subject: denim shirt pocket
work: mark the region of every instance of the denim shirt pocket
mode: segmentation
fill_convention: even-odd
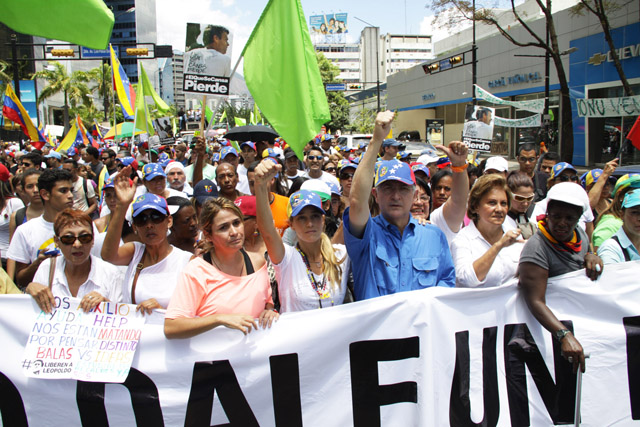
[[[413,258],[412,261],[414,280],[422,288],[437,286],[439,262],[437,258]]]
[[[376,284],[381,291],[381,295],[383,295],[396,292],[398,288],[397,280],[399,271],[399,265],[397,256],[388,253],[386,246],[378,245],[375,251],[375,262],[378,267],[374,269]]]

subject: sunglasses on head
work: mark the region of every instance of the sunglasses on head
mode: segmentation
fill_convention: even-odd
[[[58,236],[58,238],[62,244],[67,245],[73,245],[77,239],[82,244],[87,244],[92,242],[93,240],[93,235],[88,233],[86,233],[78,236],[70,235]]]
[[[145,226],[150,220],[154,224],[160,224],[166,219],[166,215],[164,215],[158,212],[153,212],[148,214],[140,214],[134,217],[133,221],[136,226]]]
[[[312,160],[322,160],[325,158],[322,156],[318,156],[311,155],[307,156],[307,159]]]
[[[565,175],[561,175],[557,178],[562,182],[569,182],[567,181],[575,182],[579,182],[579,178],[577,175],[569,176]]]
[[[534,200],[535,195],[527,196],[525,196],[513,193],[513,199],[518,202],[530,202]]]

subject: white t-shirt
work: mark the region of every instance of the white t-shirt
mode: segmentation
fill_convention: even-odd
[[[321,180],[326,183],[333,182],[339,189],[340,187],[339,182],[337,178],[328,172],[322,171],[322,175],[318,178],[313,178],[309,176],[308,171],[306,173],[305,171],[303,176],[310,179],[310,180],[314,179],[318,179]]]
[[[203,48],[196,48],[184,54],[184,73],[193,73],[203,75],[222,77],[229,77],[231,73],[231,58],[213,49]]]
[[[547,209],[548,199],[545,198],[536,203],[532,214],[531,219],[537,223],[537,216],[546,214]],[[586,232],[586,223],[594,222],[595,218],[591,209],[586,209],[583,213],[579,220],[578,225]]]
[[[79,288],[76,298],[81,298],[93,291],[97,292],[112,302],[122,302],[122,285],[123,275],[115,266],[93,255],[90,255],[91,267],[87,280]],[[64,297],[65,296],[72,297],[64,270],[66,264],[66,260],[62,255],[57,257],[44,260],[40,265],[34,276],[33,282],[48,286],[49,281],[50,263],[52,259],[56,260],[55,270],[52,285],[52,292],[54,296]]]
[[[342,304],[346,293],[350,261],[344,245],[335,244],[333,246],[337,260],[345,259],[340,266],[342,270],[342,278],[339,289],[335,289],[327,282],[327,289],[330,293],[329,297],[321,300],[318,294],[312,285],[307,273],[306,267],[301,255],[295,247],[285,245],[285,255],[280,264],[274,266],[278,283],[279,296],[281,305],[281,312],[301,311],[328,307]],[[323,275],[314,275],[317,283],[322,283]]]
[[[192,254],[172,246],[172,250],[170,254],[159,262],[151,266],[143,268],[138,277],[135,294],[135,303],[138,304],[150,298],[155,298],[162,307],[166,309],[177,283],[177,278],[191,258]],[[122,289],[123,298],[123,302],[132,304],[134,303],[131,297],[131,291],[137,265],[140,261],[144,253],[145,245],[139,242],[133,242],[135,246],[135,252],[125,274],[125,278]]]
[[[432,212],[429,218],[432,224],[439,228],[445,235],[447,239],[449,245],[451,248],[451,245],[458,233],[451,230],[447,222],[444,217],[443,209],[444,205],[443,205],[438,208]],[[461,222],[460,227],[464,224]]]
[[[7,257],[23,264],[30,264],[35,261],[39,253],[55,249],[53,223],[45,221],[42,215],[29,221],[17,228],[12,239],[7,253]]]
[[[86,183],[87,193],[85,198],[85,191],[84,193],[83,183],[84,179],[80,176],[73,184],[73,190],[72,188],[73,198],[73,206],[74,208],[82,211],[86,211],[89,207],[87,202],[87,198],[95,198],[95,191],[92,184],[88,181]]]
[[[24,205],[21,199],[11,197],[13,198],[6,199],[5,207],[0,213],[0,255],[3,259],[7,259],[7,253],[9,246],[9,223],[12,213],[24,207]]]
[[[473,263],[487,252],[492,246],[481,234],[473,221],[458,233],[450,246],[456,272],[456,287],[492,287],[499,286],[515,276],[518,266],[521,251],[524,246],[524,241],[521,236],[516,242],[500,251],[491,266],[484,280],[479,280],[473,267]],[[514,229],[505,222],[502,227],[504,232]]]

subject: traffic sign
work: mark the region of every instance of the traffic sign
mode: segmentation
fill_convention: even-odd
[[[110,58],[110,53],[109,49],[93,49],[85,47],[81,47],[81,56],[84,58]],[[118,56],[119,52],[118,46],[113,46],[116,56]]]
[[[345,91],[346,89],[346,84],[342,83],[327,83],[326,86],[326,90],[329,91]]]

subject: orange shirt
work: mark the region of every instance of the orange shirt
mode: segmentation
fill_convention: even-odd
[[[274,193],[270,193],[275,197],[273,201],[270,205],[271,210],[274,221],[274,224],[281,237],[284,232],[289,226],[287,212],[288,198]]]

